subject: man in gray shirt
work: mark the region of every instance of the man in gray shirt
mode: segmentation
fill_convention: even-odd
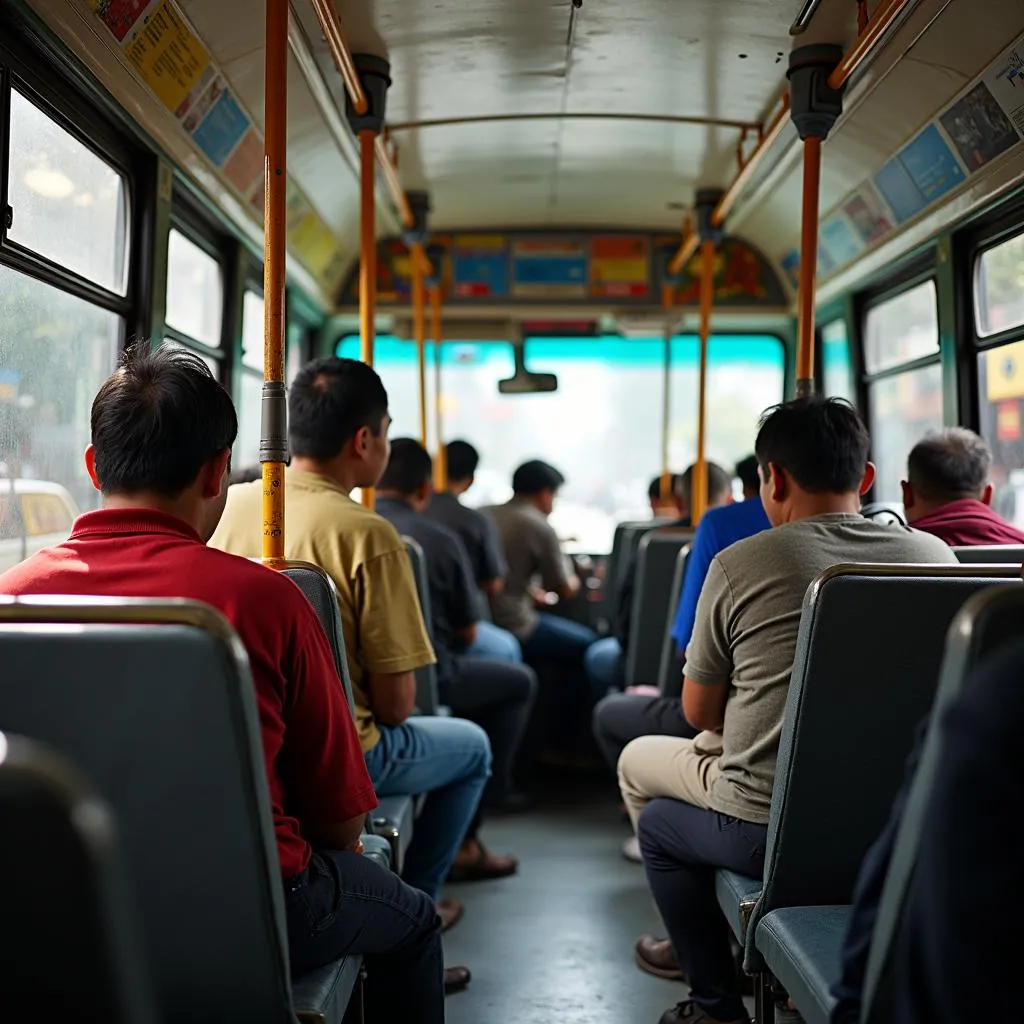
[[[936,538],[905,527],[874,522],[859,516],[860,498],[874,482],[867,431],[854,409],[839,399],[805,398],[776,407],[764,417],[755,446],[761,477],[761,498],[772,528],[728,547],[713,559],[699,599],[694,631],[686,652],[682,700],[684,716],[700,733],[693,741],[669,736],[644,736],[627,745],[618,762],[620,787],[638,834],[648,880],[670,937],[670,944],[643,936],[635,949],[641,963],[664,961],[667,946],[691,987],[690,998],[664,1014],[661,1024],[730,1024],[748,1019],[736,983],[727,927],[715,899],[713,868],[723,867],[756,877],[763,872],[767,825],[782,723],[804,595],[815,576],[837,563],[957,563],[951,548]]]

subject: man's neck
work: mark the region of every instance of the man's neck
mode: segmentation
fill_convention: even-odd
[[[357,487],[365,486],[359,481],[356,467],[347,464],[340,458],[324,461],[301,456],[294,456],[291,461],[290,468],[299,471],[323,476],[335,482],[348,494]]]
[[[194,502],[182,497],[170,499],[163,496],[147,492],[140,492],[132,494],[104,494],[102,501],[102,508],[110,510],[144,510],[161,512],[183,521],[197,532],[201,532],[201,518],[198,514]]]
[[[447,482],[447,492],[457,498],[461,497],[469,488],[469,482],[464,480],[456,481],[449,480]]]
[[[907,511],[907,517],[908,523],[913,523],[925,517],[930,516],[952,503],[967,500],[974,500],[980,503],[980,498],[970,495],[961,495],[963,496],[952,497],[944,500],[926,501],[916,498],[913,507]]]
[[[792,498],[782,522],[787,523],[829,514],[841,514],[858,515],[860,511],[860,497],[857,493],[837,494],[817,494],[802,492]]]
[[[376,491],[377,500],[382,501],[395,501],[404,504],[414,511],[418,511],[415,506],[411,498],[394,490],[378,489]]]

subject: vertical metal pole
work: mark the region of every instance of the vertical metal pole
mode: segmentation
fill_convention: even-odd
[[[426,448],[428,444],[428,420],[426,370],[426,339],[424,277],[424,266],[426,258],[422,243],[414,242],[411,246],[413,325],[417,350],[420,442]]]
[[[706,449],[706,393],[709,332],[714,292],[714,272],[715,246],[713,241],[706,240],[701,243],[700,320],[700,359],[699,364],[697,453],[691,489],[691,521],[694,526],[698,523],[706,510],[708,499]]]
[[[442,390],[442,319],[441,286],[438,284],[431,289],[432,333],[434,341],[435,375],[434,383],[435,397],[434,409],[435,417],[435,432],[437,449],[434,465],[434,486],[437,491],[446,491],[448,486],[446,452],[443,429]]]
[[[264,307],[265,311],[264,366],[260,455],[262,474],[262,554],[264,560],[283,559],[285,551],[285,502],[284,473],[286,453],[285,352],[286,189],[288,30],[289,0],[267,0],[265,52],[265,202]]]
[[[662,284],[662,307],[665,314],[664,335],[664,353],[662,391],[661,474],[659,485],[659,498],[663,501],[667,501],[671,494],[672,481],[669,460],[669,448],[671,425],[671,348],[672,330],[670,319],[673,295],[672,285]]]
[[[361,195],[360,218],[360,274],[359,283],[361,360],[371,366],[374,362],[375,315],[377,275],[376,263],[375,196],[375,132],[365,129],[359,132],[360,154],[360,187]],[[361,494],[362,505],[372,509],[375,505],[373,488],[363,488]]]
[[[803,142],[803,182],[802,215],[798,302],[798,323],[796,365],[796,395],[801,398],[814,393],[815,304],[821,158],[821,138],[809,135]]]

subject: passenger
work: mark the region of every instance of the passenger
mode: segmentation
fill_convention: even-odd
[[[614,636],[600,639],[589,648],[585,657],[585,666],[593,688],[605,696],[614,691],[621,691],[625,684],[625,660],[630,649],[633,601],[639,554],[633,554],[625,570],[618,591]],[[689,528],[691,524],[690,502],[694,468],[692,464],[684,473],[673,477],[673,497],[670,505],[678,513],[675,519],[658,527],[665,530]],[[709,510],[731,501],[731,483],[725,471],[715,463],[707,462],[707,501]],[[660,478],[653,482],[649,490],[653,511],[659,508],[663,511],[670,506],[660,499]]]
[[[952,546],[1024,544],[1024,533],[1001,518],[991,507],[993,488],[989,478],[992,461],[991,451],[984,439],[969,429],[956,427],[929,434],[912,449],[908,458],[908,480],[902,483],[903,497],[908,522],[916,528],[939,537]]]
[[[458,534],[469,558],[474,580],[486,599],[502,592],[508,570],[494,523],[488,516],[478,510],[465,506],[459,499],[473,484],[479,456],[475,448],[465,441],[455,440],[446,444],[447,491],[434,493],[426,512],[427,516]],[[514,662],[522,662],[521,644],[511,632],[485,620],[477,622],[476,638],[466,653],[482,657]]]
[[[683,517],[688,511],[688,504],[683,493],[683,475],[673,472],[669,477],[669,492],[662,497],[662,475],[655,477],[648,487],[648,498],[653,518],[667,518],[673,520]]]
[[[352,488],[375,487],[388,462],[388,397],[379,377],[369,366],[352,359],[324,358],[306,364],[291,383],[287,400],[292,461],[285,475],[288,520],[286,556],[311,562],[325,569],[337,587],[348,665],[356,701],[356,722],[365,759],[378,796],[428,794],[405,859],[405,880],[435,899],[470,826],[490,772],[491,755],[486,733],[472,722],[448,717],[410,717],[415,699],[414,671],[435,659],[422,616],[408,555],[396,530],[386,520],[349,498]],[[231,487],[224,516],[210,543],[238,554],[257,557],[261,549],[260,512],[263,486],[257,482]],[[438,900],[438,910],[447,928],[463,914],[459,900]]]
[[[513,497],[508,503],[490,508],[509,568],[505,588],[491,597],[491,607],[496,623],[514,634],[520,640],[525,661],[543,676],[545,669],[557,679],[564,711],[569,714],[570,702],[587,701],[589,688],[583,662],[586,649],[598,638],[592,630],[583,624],[538,608],[543,597],[534,590],[534,582],[538,577],[545,592],[553,592],[564,602],[578,594],[580,583],[571,563],[561,550],[557,535],[548,521],[558,490],[564,482],[563,474],[545,462],[535,460],[524,463],[515,470],[512,481]]]
[[[432,493],[432,459],[426,450],[415,440],[403,438],[392,441],[390,460],[377,489],[377,511],[403,535],[412,537],[423,549],[428,573],[433,642],[437,658],[437,677],[440,700],[457,715],[478,723],[489,735],[493,757],[493,772],[484,796],[489,810],[511,810],[522,805],[522,798],[513,791],[512,770],[536,694],[537,678],[528,666],[478,657],[474,653],[474,636],[479,627],[476,589],[470,564],[457,534],[423,515]],[[479,812],[453,864],[453,877],[462,880],[502,877],[516,872],[516,858],[488,853],[476,836],[481,816]]]
[[[810,582],[827,567],[840,562],[955,563],[955,555],[942,541],[908,528],[874,522],[859,515],[860,497],[873,483],[874,467],[867,461],[869,438],[860,418],[847,403],[834,399],[806,398],[775,407],[764,416],[755,446],[762,480],[761,497],[773,528],[734,544],[714,557],[699,599],[695,627],[686,654],[682,704],[687,721],[702,732],[693,740],[647,735],[628,744],[619,760],[620,787],[638,834],[647,877],[672,943],[641,936],[635,949],[639,961],[676,963],[691,987],[690,998],[663,1014],[662,1024],[746,1021],[725,921],[714,897],[714,868],[726,868],[757,878],[762,872],[775,766],[804,595]]]
[[[194,599],[218,608],[233,625],[248,653],[257,703],[283,889],[291,967],[296,976],[348,954],[365,954],[368,966],[365,994],[374,1019],[444,1021],[439,920],[430,898],[359,855],[361,826],[376,800],[325,634],[309,602],[289,579],[262,566],[205,546],[223,511],[237,420],[230,398],[199,356],[163,345],[151,353],[139,345],[127,353],[122,366],[103,384],[92,405],[91,440],[85,459],[90,478],[103,495],[103,508],[78,516],[67,542],[41,551],[0,577],[0,592],[12,595],[57,594]]]

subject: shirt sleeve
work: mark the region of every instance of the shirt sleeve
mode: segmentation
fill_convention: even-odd
[[[550,524],[544,523],[539,534],[539,562],[538,569],[545,589],[551,591],[559,591],[569,586],[570,582],[568,559],[563,553],[556,533]]]
[[[686,651],[683,675],[697,683],[709,685],[726,685],[730,684],[733,664],[730,632],[733,604],[732,587],[718,556],[712,561],[698,600],[693,633]]]
[[[481,528],[481,548],[480,583],[498,579],[503,579],[507,576],[508,570],[497,529],[490,517],[481,512],[480,516]]]
[[[285,727],[282,762],[288,782],[288,799],[293,801],[301,822],[314,827],[332,825],[355,818],[377,807],[377,800],[345,694],[327,638],[317,617],[297,589],[293,601],[296,622],[286,674]]]
[[[367,671],[392,674],[408,672],[436,661],[421,610],[411,564],[405,549],[397,549],[372,557],[357,568],[356,605],[360,651]]]
[[[477,597],[477,590],[468,556],[461,541],[453,540],[451,548],[452,574],[451,612],[452,616],[451,627],[456,630],[465,629],[475,624],[479,620]]]
[[[699,598],[713,558],[717,552],[717,546],[712,527],[707,519],[699,524],[686,561],[684,581],[673,627],[672,635],[676,642],[678,651],[684,653],[693,633]]]

